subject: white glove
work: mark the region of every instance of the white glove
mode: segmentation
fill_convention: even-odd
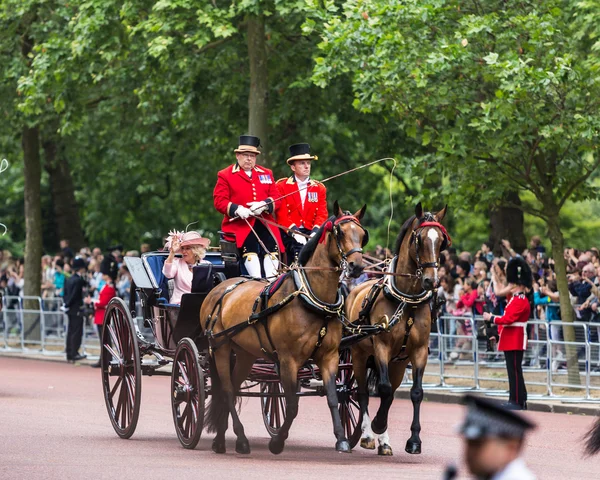
[[[257,216],[261,214],[265,211],[267,210],[267,205],[265,201],[259,201],[255,202],[248,202],[247,204],[248,206],[251,211],[251,215]]]
[[[295,241],[302,245],[305,245],[307,241],[306,237],[297,233],[295,233],[292,235]]]
[[[243,206],[239,206],[236,210],[235,212],[236,216],[242,219],[246,219],[253,214],[251,210]]]

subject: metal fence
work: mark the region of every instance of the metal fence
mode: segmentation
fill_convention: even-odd
[[[2,301],[2,310],[0,314],[0,352],[19,352],[27,354],[40,354],[46,356],[64,356],[68,322],[68,316],[65,312],[63,299],[59,297],[51,298],[45,298],[33,296],[3,296]],[[99,355],[99,342],[92,315],[84,323],[81,351],[91,359],[96,359]],[[137,319],[139,328],[146,335],[151,335],[148,328],[143,326],[141,308],[137,306]]]
[[[524,356],[524,373],[530,399],[539,398],[552,398],[575,402],[600,402],[600,323],[550,321],[530,320],[528,324],[528,347]],[[456,316],[438,317],[436,328],[431,333],[429,362],[427,367],[424,388],[432,390],[464,391],[469,390],[484,391],[490,395],[507,395],[508,384],[503,353],[489,349],[485,338],[479,334],[483,321],[482,317]],[[5,296],[0,314],[0,352],[17,352],[50,356],[64,356],[68,317],[64,312],[62,298],[21,297]],[[81,350],[92,360],[99,356],[99,344],[93,321],[90,317],[85,323]],[[567,349],[576,353],[572,361],[577,364],[577,374],[569,373],[566,367]],[[147,337],[152,335],[151,330],[144,324],[139,305],[136,318],[140,331]],[[575,341],[566,342],[561,332],[566,328],[573,328]],[[410,384],[410,374],[404,384]]]

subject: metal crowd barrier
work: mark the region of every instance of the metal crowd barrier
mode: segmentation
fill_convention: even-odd
[[[530,388],[529,398],[550,398],[576,402],[600,402],[600,323],[529,320],[528,325],[528,347],[524,355],[523,367],[526,385],[537,389],[537,394]],[[426,380],[433,378],[433,382],[424,382],[424,389],[460,391],[473,390],[499,396],[507,394],[508,383],[503,352],[488,351],[486,339],[478,334],[483,321],[482,317],[456,316],[445,315],[437,319],[437,330],[431,333],[429,362],[426,371]],[[63,356],[69,317],[64,312],[62,298],[4,296],[2,300],[2,311],[0,315],[0,352],[17,352],[50,356]],[[85,321],[81,350],[91,359],[97,358],[100,352],[97,334],[91,317]],[[566,367],[566,357],[567,349],[576,355],[578,375],[570,376]],[[139,328],[146,338],[151,337],[151,330],[144,323],[140,306],[136,305],[136,320]],[[560,334],[564,328],[574,328],[575,341],[567,342]],[[410,376],[404,384],[410,384]]]
[[[528,325],[528,347],[524,354],[523,369],[529,399],[554,399],[573,402],[600,402],[600,323],[529,320]],[[484,320],[481,316],[456,316],[446,315],[437,319],[437,331],[431,332],[430,355],[425,379],[436,378],[433,383],[424,383],[424,388],[433,390],[468,391],[481,391],[493,396],[507,396],[508,382],[503,352],[488,351],[486,339],[479,332]],[[568,348],[575,352],[578,374],[571,378],[566,367],[566,352]],[[567,342],[563,337],[553,338],[553,329],[557,334],[565,327],[574,329],[575,341]],[[404,385],[411,385],[409,377]],[[507,386],[503,388],[498,387],[498,383]]]
[[[47,298],[32,296],[2,296],[2,310],[0,314],[0,352],[10,352],[30,354],[40,354],[46,356],[64,356],[68,324],[68,317],[63,308],[64,302],[61,297]],[[91,359],[97,359],[100,353],[98,337],[92,315],[84,321],[81,351]],[[136,320],[140,329],[147,336],[151,336],[151,330],[144,326],[141,307],[137,301],[136,308]],[[36,307],[30,309],[32,303]]]

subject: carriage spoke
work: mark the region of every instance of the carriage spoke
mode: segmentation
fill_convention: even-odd
[[[111,399],[112,400],[123,379],[124,378],[120,377],[115,381],[115,383],[113,387],[109,393],[109,395]]]
[[[116,334],[115,327],[114,323],[109,323],[108,325],[108,329],[110,337],[113,343],[114,348],[117,349],[118,353],[115,352],[115,358],[121,359],[121,351],[119,351],[119,341]],[[108,344],[104,344],[108,348],[110,348]],[[115,351],[111,349],[111,351],[113,351],[114,352]],[[114,318],[114,314],[112,317]]]

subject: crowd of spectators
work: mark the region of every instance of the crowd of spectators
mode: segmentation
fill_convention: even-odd
[[[131,276],[123,260],[123,256],[140,256],[141,253],[152,250],[148,244],[142,244],[140,251],[133,250],[123,253],[120,244],[104,250],[98,247],[93,248],[83,247],[77,253],[73,252],[66,240],[61,240],[60,245],[60,251],[54,255],[43,255],[41,262],[41,296],[45,309],[52,310],[59,308],[64,292],[65,281],[73,274],[73,261],[76,257],[84,260],[87,266],[86,280],[87,286],[87,294],[92,300],[96,300],[103,285],[103,281],[100,266],[105,255],[113,255],[119,264],[119,272],[115,284],[118,296],[128,302],[131,292]],[[7,251],[0,250],[0,294],[4,299],[5,305],[10,309],[15,307],[24,294],[24,271],[23,259],[14,257]]]

